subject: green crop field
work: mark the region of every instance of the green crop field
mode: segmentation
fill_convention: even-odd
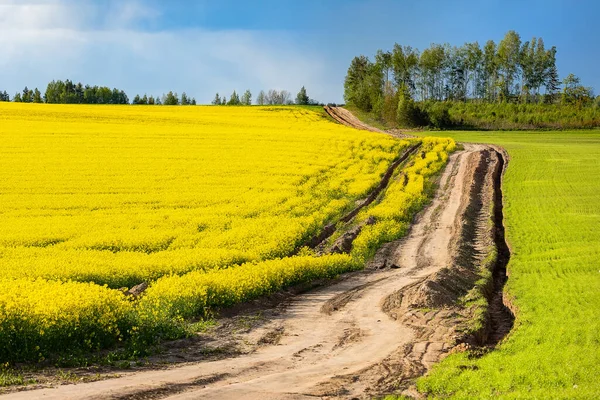
[[[493,143],[503,146],[509,153],[510,161],[503,185],[507,236],[512,255],[508,269],[509,279],[505,288],[518,310],[513,331],[495,350],[479,357],[466,353],[449,356],[418,382],[419,389],[433,397],[472,398],[540,398],[591,399],[600,397],[600,132],[571,131],[534,133],[512,132],[443,132],[458,141]]]

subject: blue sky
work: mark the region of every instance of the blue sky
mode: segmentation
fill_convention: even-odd
[[[600,21],[600,2],[584,0],[455,0],[394,1],[390,0],[254,0],[189,1],[183,0],[0,0],[0,90],[6,90],[12,95],[26,86],[44,88],[51,79],[70,79],[87,83],[122,88],[132,97],[137,93],[158,95],[168,91],[186,92],[202,103],[210,102],[216,91],[229,97],[231,91],[249,89],[256,95],[260,89],[285,89],[295,94],[303,84],[311,97],[324,102],[342,102],[344,77],[351,58],[360,54],[372,56],[378,49],[390,49],[395,42],[423,49],[433,42],[457,45],[470,41],[500,40],[508,30],[517,30],[524,41],[534,36],[543,38],[547,47],[554,45],[558,48],[558,67],[561,78],[572,72],[578,75],[584,85],[593,87],[600,93],[600,43],[598,29]]]

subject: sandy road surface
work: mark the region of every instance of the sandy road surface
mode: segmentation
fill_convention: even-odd
[[[396,137],[401,138],[414,137],[410,134],[414,131],[406,129],[393,129],[384,131],[380,129],[364,123],[349,111],[342,107],[335,107],[325,106],[324,111],[339,123],[356,129],[365,130],[387,134]]]
[[[364,123],[355,116],[349,111],[342,107],[335,107],[325,106],[324,109],[331,117],[341,124],[357,129],[362,130],[366,130],[374,132],[387,133],[381,130],[370,125]]]
[[[373,383],[368,379],[350,379],[351,384],[328,384],[341,376],[351,376],[381,362],[398,349],[414,340],[414,331],[399,320],[394,320],[382,310],[382,303],[389,294],[419,281],[451,263],[453,255],[453,241],[471,184],[468,173],[473,156],[481,150],[482,146],[466,145],[465,149],[451,155],[432,204],[421,213],[408,236],[392,253],[394,268],[356,274],[335,284],[297,296],[284,313],[267,323],[266,329],[280,334],[277,344],[261,347],[254,353],[234,358],[185,365],[169,369],[134,373],[116,379],[8,394],[5,399],[126,399],[166,398],[173,399],[299,399],[312,397],[331,398],[363,398]]]

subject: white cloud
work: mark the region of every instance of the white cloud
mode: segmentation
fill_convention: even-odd
[[[35,30],[70,29],[79,29],[84,27],[86,22],[90,20],[93,16],[93,6],[82,4],[75,6],[66,1],[56,0],[17,1],[5,0],[0,0],[0,31],[12,33]]]
[[[125,0],[121,1],[115,0],[100,4],[89,1],[85,2],[77,2],[73,0],[0,0],[0,30],[5,31],[47,30],[58,29],[90,30],[95,29],[116,29],[133,27],[139,22],[156,20],[161,14],[159,10],[143,3],[139,0]]]
[[[295,39],[282,32],[244,31],[240,30],[212,31],[199,29],[150,32],[137,29],[137,23],[159,19],[160,12],[137,1],[117,2],[102,10],[96,5],[47,0],[27,3],[6,2],[0,3],[0,47],[3,53],[0,57],[0,90],[8,89],[12,94],[24,86],[45,88],[45,84],[52,79],[68,79],[123,88],[131,97],[137,93],[160,94],[169,90],[185,91],[202,102],[209,102],[217,91],[228,96],[234,90],[251,89],[255,95],[259,89],[280,88],[295,92],[304,84],[312,97],[325,100],[328,93],[337,92],[330,83],[324,81],[325,66],[319,61],[319,56],[299,49]]]

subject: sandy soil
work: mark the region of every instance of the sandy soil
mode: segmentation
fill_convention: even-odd
[[[361,121],[356,117],[349,111],[342,107],[335,107],[325,106],[324,108],[327,113],[333,118],[337,121],[342,124],[356,129],[365,130],[376,132],[385,133],[385,132],[379,129],[366,124]]]
[[[397,129],[399,128],[384,131],[363,122],[355,116],[349,111],[342,107],[335,107],[325,106],[324,109],[331,117],[341,124],[357,129],[383,133],[400,138],[414,137],[411,134],[412,130],[406,129]]]
[[[240,340],[256,344],[251,352],[237,356],[157,370],[129,373],[119,378],[74,385],[8,394],[6,399],[154,399],[158,398],[181,399],[220,399],[233,398],[256,399],[362,398],[403,387],[403,382],[421,374],[451,348],[454,334],[453,328],[451,310],[439,310],[428,316],[438,321],[430,331],[415,329],[415,324],[423,324],[422,318],[411,322],[409,314],[398,316],[394,311],[392,294],[420,284],[435,273],[452,264],[458,248],[457,237],[467,205],[472,201],[473,176],[485,146],[465,145],[465,149],[451,155],[447,166],[439,181],[439,187],[432,203],[420,215],[406,238],[383,249],[372,266],[362,273],[352,274],[336,283],[293,297],[282,312],[272,314],[266,322],[242,335]]]

